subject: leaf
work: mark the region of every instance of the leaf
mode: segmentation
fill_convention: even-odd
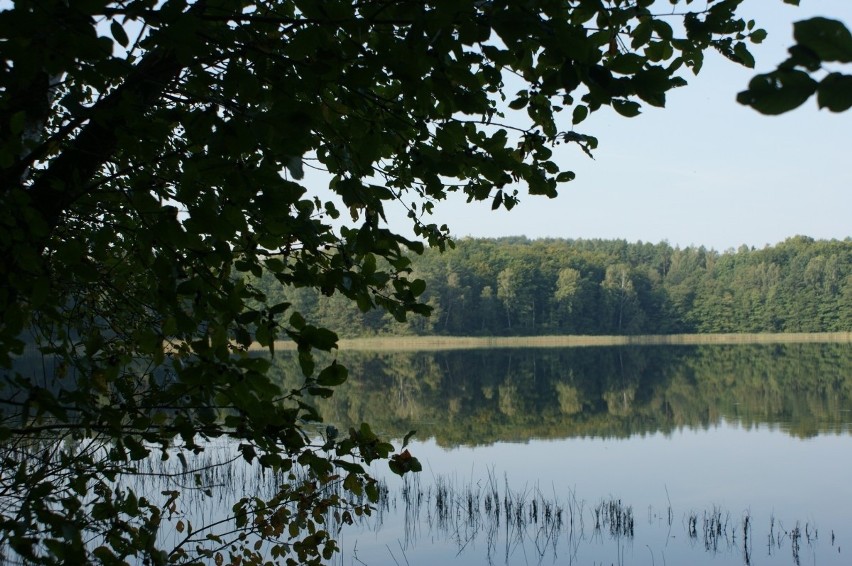
[[[299,312],[295,312],[289,317],[289,322],[292,327],[298,330],[302,330],[306,326],[306,322],[303,316]]]
[[[572,115],[572,122],[575,126],[585,120],[588,115],[589,111],[587,106],[583,105],[579,105],[574,108]]]
[[[390,469],[396,474],[401,476],[409,472],[417,472],[422,471],[422,466],[417,458],[415,458],[406,448],[402,453],[393,455],[389,463]]]
[[[777,70],[770,73],[758,75],[750,81],[748,90],[739,93],[736,99],[739,103],[750,106],[759,112],[769,115],[777,115],[796,108],[806,101],[816,91],[817,83],[808,74],[802,71],[790,70]]]
[[[749,34],[749,39],[752,43],[756,44],[760,44],[766,39],[767,35],[766,30],[762,29],[758,29],[753,31]]]
[[[304,351],[300,349],[298,353],[298,360],[302,374],[306,377],[310,377],[313,373],[315,368],[315,364],[314,359],[312,355],[309,351]]]
[[[651,19],[651,25],[653,29],[662,40],[668,41],[672,40],[673,36],[673,30],[671,26],[666,21],[659,19]]]
[[[287,159],[285,166],[291,177],[296,180],[302,180],[304,177],[304,172],[303,163],[301,158],[297,156],[292,156]]]
[[[847,63],[852,62],[852,35],[842,22],[822,17],[816,17],[794,23],[794,37],[798,43],[813,51],[822,61],[837,61]]]
[[[735,44],[733,52],[736,59],[745,66],[749,68],[754,68],[755,64],[754,58],[748,49],[746,44],[742,42],[739,42]]]
[[[118,21],[113,20],[110,26],[111,34],[116,41],[123,47],[127,47],[129,44],[129,39],[122,25]]]
[[[324,328],[318,328],[307,324],[302,330],[302,338],[313,347],[324,351],[328,351],[337,346],[338,337],[336,333]]]
[[[335,359],[332,364],[323,369],[317,376],[317,384],[323,386],[328,386],[330,387],[340,385],[346,381],[348,374],[348,370],[343,365],[338,364]]]
[[[833,112],[842,112],[848,110],[852,105],[852,76],[839,73],[832,73],[823,78],[820,82],[817,88],[817,101],[820,108],[826,108]]]
[[[311,395],[325,399],[333,397],[334,390],[329,388],[323,387],[309,386],[307,392]]]
[[[10,122],[10,130],[12,134],[16,136],[20,134],[24,129],[26,125],[26,112],[22,110],[11,115]]]
[[[627,117],[634,117],[640,114],[640,104],[634,101],[618,99],[612,99],[612,108],[621,115]]]
[[[498,209],[502,203],[503,196],[503,192],[502,190],[498,190],[494,197],[492,202],[491,209],[494,210]]]
[[[421,279],[416,279],[411,282],[409,288],[412,294],[416,297],[421,296],[426,289],[426,284],[425,280]]]
[[[514,110],[518,110],[522,109],[527,106],[528,102],[529,102],[529,98],[525,96],[519,96],[508,104],[509,108]]]
[[[403,439],[402,448],[405,448],[408,444],[409,440],[416,434],[416,430],[411,430],[405,435]]]
[[[635,53],[627,53],[618,55],[610,60],[607,64],[607,68],[616,73],[627,75],[636,73],[642,69],[645,63],[645,58]]]
[[[651,21],[645,20],[640,23],[636,26],[631,34],[632,38],[631,45],[632,48],[636,49],[646,44],[650,41],[654,30]]]

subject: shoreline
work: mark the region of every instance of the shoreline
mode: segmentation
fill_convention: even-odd
[[[852,343],[852,332],[827,332],[823,333],[731,333],[709,334],[640,335],[624,336],[568,335],[496,337],[432,336],[388,336],[340,339],[337,346],[339,351],[431,351],[500,348],[553,348],[662,345],[672,346],[685,345],[742,345],[755,344]],[[291,341],[276,341],[275,349],[294,350],[297,346]],[[266,349],[254,343],[249,349],[253,351]]]

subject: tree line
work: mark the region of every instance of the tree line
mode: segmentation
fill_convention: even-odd
[[[363,312],[340,294],[328,296],[309,288],[284,288],[267,276],[253,281],[271,300],[288,302],[314,325],[336,328],[343,337],[392,334],[439,335],[647,334],[737,332],[823,332],[852,330],[852,239],[824,241],[798,235],[776,245],[758,249],[745,246],[720,252],[700,246],[679,247],[663,242],[657,244],[619,240],[573,240],[512,237],[493,239],[463,239],[444,254],[432,249],[412,258],[413,277],[429,282],[421,298],[432,309],[429,317],[414,316],[401,323],[382,311]]]

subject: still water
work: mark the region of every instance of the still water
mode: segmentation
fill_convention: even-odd
[[[423,462],[424,472],[405,481],[377,467],[373,472],[385,479],[388,494],[373,517],[343,529],[339,536],[343,552],[334,561],[344,565],[489,564],[847,564],[852,562],[852,351],[849,344],[582,348],[551,350],[483,350],[406,354],[341,353],[338,358],[350,368],[350,378],[330,400],[318,400],[324,419],[341,427],[366,421],[387,437],[400,438],[411,429],[418,432],[409,449]],[[294,374],[291,359],[275,359],[284,375]]]

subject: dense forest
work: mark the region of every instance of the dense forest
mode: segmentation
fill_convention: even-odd
[[[653,334],[735,332],[819,332],[852,330],[852,239],[823,241],[797,235],[777,245],[758,249],[746,247],[720,252],[700,247],[673,247],[667,243],[632,243],[622,240],[531,240],[521,237],[458,240],[456,248],[443,253],[428,248],[422,256],[412,256],[413,276],[429,283],[421,299],[434,309],[430,317],[411,316],[402,324],[380,310],[363,313],[341,294],[326,296],[316,290],[284,288],[270,278],[253,281],[273,301],[288,301],[312,323],[334,329],[343,337],[388,334],[485,335],[601,334]]]

